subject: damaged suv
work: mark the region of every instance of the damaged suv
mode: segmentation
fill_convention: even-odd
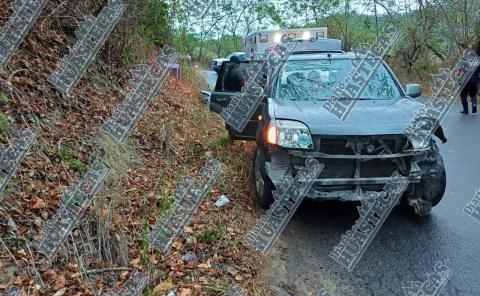
[[[415,117],[416,112],[424,105],[420,102],[421,89],[419,85],[408,85],[405,91],[389,67],[383,61],[361,95],[347,118],[343,122],[322,106],[351,70],[355,54],[342,52],[324,52],[292,54],[281,70],[273,85],[242,133],[238,133],[229,127],[229,133],[232,139],[257,141],[253,167],[258,204],[267,209],[273,202],[272,192],[286,174],[294,177],[305,162],[306,157],[312,156],[326,166],[305,197],[309,199],[357,201],[378,195],[395,171],[408,178],[410,184],[402,199],[402,203],[412,206],[417,214],[422,216],[430,213],[432,207],[438,204],[444,195],[446,184],[446,174],[444,164],[435,140],[431,140],[428,146],[416,147],[402,132]],[[221,69],[215,90],[210,99],[210,109],[219,112],[227,105],[233,93],[222,90],[223,78],[228,70],[228,62]],[[440,137],[446,141],[441,131]],[[341,98],[349,101],[354,98]]]

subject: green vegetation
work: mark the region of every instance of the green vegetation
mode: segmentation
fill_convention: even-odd
[[[137,246],[140,252],[140,262],[143,266],[147,266],[153,271],[163,276],[163,271],[156,269],[151,263],[150,257],[152,254],[149,250],[149,244],[147,240],[148,236],[150,232],[150,222],[146,219],[142,219],[142,229],[141,238],[139,241]],[[175,201],[175,198],[170,194],[171,190],[170,186],[168,185],[161,188],[161,195],[157,197],[157,202],[153,203],[148,207],[149,215],[154,212],[157,219],[165,215]],[[142,295],[151,295],[152,290],[146,289]]]
[[[142,223],[142,228],[141,239],[138,244],[138,248],[140,251],[140,261],[142,265],[146,265],[150,262],[149,251],[148,253],[149,244],[147,240],[149,232],[149,221],[143,218]]]
[[[185,146],[186,153],[185,154],[185,159],[187,163],[194,163],[198,161],[200,159],[205,159],[204,150],[201,144],[197,142],[192,141],[186,143]]]
[[[201,242],[207,244],[212,244],[221,239],[227,232],[227,227],[228,226],[224,225],[220,227],[216,226],[212,226],[196,234],[197,239]]]
[[[148,286],[143,290],[142,295],[145,296],[152,296],[153,294],[153,290],[149,287]]]
[[[2,93],[1,95],[0,93],[0,103],[6,105],[4,104],[8,104],[9,100],[8,96],[7,95]]]
[[[328,37],[342,40],[344,50],[349,51],[363,43],[372,43],[386,24],[392,24],[400,30],[402,34],[400,39],[390,51],[392,66],[402,79],[419,81],[423,78],[429,78],[428,74],[445,65],[451,66],[464,49],[478,46],[480,31],[480,18],[470,16],[475,11],[480,11],[480,2],[475,0],[453,1],[423,1],[419,0],[405,1],[386,0],[382,1],[350,0],[343,1],[335,0],[304,0],[270,0],[242,1],[217,0],[215,4],[202,19],[177,1],[170,3],[142,0],[138,1],[128,0],[137,10],[129,19],[130,23],[124,27],[127,33],[125,39],[122,58],[132,61],[132,56],[125,48],[136,48],[131,30],[154,47],[169,43],[180,53],[191,56],[194,62],[207,66],[213,58],[224,57],[234,51],[243,51],[243,37],[259,30],[278,28],[307,28],[324,26],[328,27]]]
[[[68,161],[68,160],[73,158],[75,157],[74,152],[70,149],[66,147],[60,146],[57,152],[57,156],[58,156],[60,160],[64,161]]]
[[[123,50],[122,54],[122,58],[128,63],[132,63],[135,59],[135,55],[133,49],[129,47],[125,47]]]
[[[218,151],[227,150],[230,142],[228,136],[223,136],[215,138],[209,142],[209,149],[211,149],[215,151]]]
[[[88,172],[88,171],[90,168],[91,167],[82,163],[76,159],[69,159],[68,162],[69,169],[75,172],[77,172],[83,175]]]
[[[66,162],[70,170],[71,170],[80,174],[81,175],[85,174],[90,169],[90,165],[85,165],[75,158],[75,156],[74,152],[70,149],[66,147],[60,146],[57,152],[57,156],[61,161]]]
[[[4,134],[9,125],[10,121],[10,118],[6,113],[0,112],[0,136]]]
[[[170,208],[173,204],[175,202],[175,198],[171,195],[171,190],[170,186],[165,186],[160,190],[162,190],[162,194],[158,199],[157,197],[156,212],[156,216],[159,217],[163,216]]]
[[[153,45],[162,45],[165,41],[169,39],[170,35],[170,17],[168,5],[164,2],[160,1],[147,1],[145,7],[146,5],[146,10],[144,15],[140,24],[140,33],[143,38],[148,41]]]

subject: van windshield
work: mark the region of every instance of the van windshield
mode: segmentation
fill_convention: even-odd
[[[300,60],[288,61],[280,73],[277,83],[276,94],[276,98],[282,100],[314,101],[327,100],[331,97],[336,88],[343,82],[353,67],[352,64],[353,59],[332,59]],[[382,62],[367,84],[363,91],[355,98],[345,98],[348,99],[373,100],[387,100],[396,99],[402,97],[402,93],[397,84]],[[359,64],[362,59],[356,59]]]

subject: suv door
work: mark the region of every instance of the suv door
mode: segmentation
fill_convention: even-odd
[[[209,109],[214,112],[220,114],[224,108],[228,106],[233,96],[241,91],[227,91],[224,87],[225,78],[234,63],[228,62],[224,62],[222,65],[217,78],[215,89],[210,98]],[[256,140],[257,128],[263,106],[263,102],[262,102],[252,116],[244,128],[243,132],[239,132],[227,125],[227,128],[230,138],[234,140],[243,140],[254,141]],[[240,65],[246,82],[248,80],[246,68],[249,64],[249,61],[242,61]]]

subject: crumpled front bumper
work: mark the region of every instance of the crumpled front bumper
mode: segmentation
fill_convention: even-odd
[[[376,198],[390,179],[392,173],[396,170],[396,164],[409,163],[400,169],[400,173],[409,179],[410,183],[415,184],[421,182],[421,170],[416,160],[422,160],[429,153],[430,148],[425,149],[405,150],[403,152],[372,156],[368,155],[326,154],[327,153],[279,149],[270,152],[270,161],[265,163],[265,171],[275,186],[280,185],[283,176],[295,177],[297,171],[304,166],[305,159],[310,155],[325,165],[325,169],[314,182],[310,190],[305,197],[310,199],[354,201]]]

